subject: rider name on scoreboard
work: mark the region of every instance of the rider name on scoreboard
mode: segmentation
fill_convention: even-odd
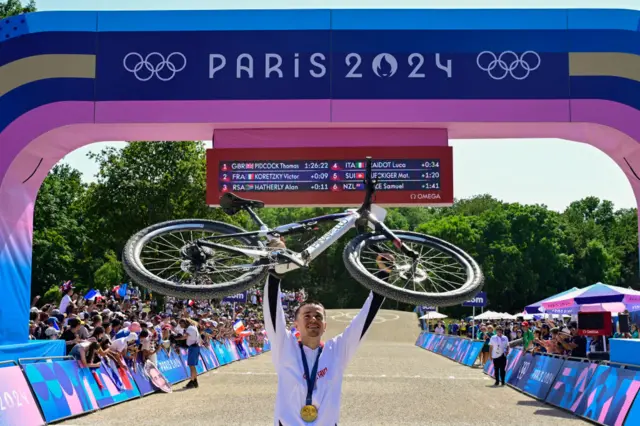
[[[453,173],[452,148],[447,146],[421,146],[399,147],[305,148],[233,149],[210,149],[207,153],[207,204],[216,206],[224,193],[231,192],[241,197],[263,201],[268,207],[285,206],[358,206],[363,202],[365,193],[366,156],[372,157],[372,178],[378,179],[374,201],[378,205],[411,206],[425,205],[434,206],[450,206],[453,202]]]

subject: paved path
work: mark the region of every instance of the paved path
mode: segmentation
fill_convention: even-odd
[[[508,387],[493,388],[480,369],[469,368],[415,346],[415,341],[419,332],[416,316],[412,313],[381,310],[365,341],[345,373],[341,424],[358,426],[391,425],[440,426],[544,425],[555,426],[588,424],[576,417],[536,401]],[[157,394],[111,407],[99,412],[65,422],[64,425],[93,425],[97,424],[131,426],[154,425],[190,426],[211,425],[271,425],[277,379],[268,353],[252,359],[234,363],[199,377],[200,387],[196,390],[181,391],[182,384],[176,385],[174,394]],[[341,332],[357,310],[336,311],[330,309],[327,338]]]

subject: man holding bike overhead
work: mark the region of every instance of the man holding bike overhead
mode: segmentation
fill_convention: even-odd
[[[265,328],[271,345],[272,360],[275,366],[278,377],[274,422],[274,426],[333,426],[337,424],[340,415],[341,395],[343,373],[369,328],[385,297],[371,292],[362,308],[343,333],[326,342],[321,340],[327,326],[325,309],[321,303],[308,301],[299,306],[295,313],[295,328],[300,331],[300,342],[287,330],[285,317],[281,302],[280,279],[274,275],[269,275],[264,289],[263,302]],[[283,240],[272,240],[268,246],[280,248],[285,248]],[[384,274],[384,268],[385,262],[381,261],[379,265]]]

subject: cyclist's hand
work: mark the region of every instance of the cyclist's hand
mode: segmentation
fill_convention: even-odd
[[[284,238],[281,237],[277,239],[273,239],[268,242],[267,246],[271,248],[278,248],[282,249],[286,248],[286,244],[285,243]]]

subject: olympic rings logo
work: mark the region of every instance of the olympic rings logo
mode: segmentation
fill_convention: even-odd
[[[172,80],[177,73],[185,69],[187,63],[187,59],[182,53],[174,52],[168,55],[166,60],[163,55],[157,52],[153,52],[144,57],[140,54],[135,52],[131,52],[124,57],[123,61],[123,65],[126,71],[133,73],[137,80],[142,81],[148,81],[155,77],[164,82]]]
[[[516,80],[525,80],[531,73],[539,68],[541,64],[541,59],[538,53],[531,51],[527,51],[519,55],[512,51],[507,51],[503,52],[498,56],[492,52],[488,51],[483,51],[477,57],[477,64],[480,69],[487,72],[492,79],[497,80],[502,80],[509,75]],[[486,64],[486,59],[490,60]]]

